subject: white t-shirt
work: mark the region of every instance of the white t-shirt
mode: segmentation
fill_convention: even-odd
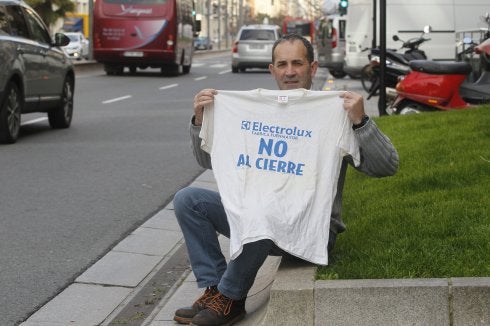
[[[213,170],[230,227],[230,255],[233,260],[240,254],[244,244],[263,239],[271,239],[282,249],[305,260],[324,265],[328,264],[328,241],[331,210],[336,190],[343,155],[352,155],[355,165],[359,165],[359,147],[341,99],[338,92],[310,91],[303,89],[281,91],[275,90],[256,89],[249,91],[227,91],[219,90],[214,100],[214,107],[207,107],[204,111],[203,123],[200,134],[202,141],[201,148],[210,153]]]

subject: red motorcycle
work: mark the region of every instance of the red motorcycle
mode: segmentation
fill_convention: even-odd
[[[465,62],[414,60],[409,64],[412,71],[398,82],[396,89],[396,98],[387,110],[388,114],[402,114],[417,113],[425,111],[431,111],[457,109],[463,109],[475,104],[490,103],[490,37],[478,45],[471,43],[467,50],[480,54],[480,60],[484,70],[476,82],[470,82],[467,78],[472,71],[471,65]]]

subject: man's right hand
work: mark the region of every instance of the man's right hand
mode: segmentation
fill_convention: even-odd
[[[213,89],[203,89],[195,95],[194,100],[194,125],[198,126],[202,126],[203,112],[205,106],[213,103],[214,101],[214,97],[217,93],[217,90]]]

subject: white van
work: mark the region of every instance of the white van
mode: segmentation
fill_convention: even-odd
[[[347,16],[333,15],[328,15],[330,16],[322,17],[319,21],[316,30],[316,40],[317,58],[320,67],[324,67],[328,68],[331,75],[336,78],[343,78],[346,74],[343,69],[344,58],[345,54],[345,37]]]
[[[396,34],[400,39],[405,40],[420,36],[425,25],[432,25],[432,30],[429,42],[424,43],[423,49],[429,59],[438,60],[454,60],[455,31],[460,30],[484,27],[480,19],[481,15],[489,10],[489,0],[433,0],[429,2],[425,0],[392,0],[387,3],[386,12],[386,48],[400,48],[401,43],[392,40],[392,36]],[[343,68],[346,73],[359,76],[361,70],[368,62],[369,50],[372,46],[373,18],[372,0],[350,0],[347,14],[349,21],[346,30],[346,54]],[[379,27],[379,7],[378,5],[377,23]],[[379,28],[378,26],[377,45],[379,45]]]

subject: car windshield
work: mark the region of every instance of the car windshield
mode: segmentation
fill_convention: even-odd
[[[70,40],[70,42],[75,42],[79,41],[79,36],[74,34],[66,34]]]
[[[268,30],[250,29],[246,29],[242,31],[240,38],[240,40],[275,40],[275,35],[273,30]]]

